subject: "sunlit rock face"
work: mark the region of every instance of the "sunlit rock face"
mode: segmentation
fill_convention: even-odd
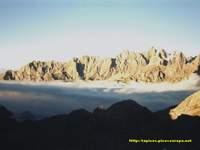
[[[46,62],[38,61],[34,61],[24,66],[18,71],[9,70],[5,72],[5,74],[0,76],[0,79],[8,80],[41,81],[64,80],[64,81],[83,80],[108,80],[126,82],[132,81],[155,82],[160,82],[164,81],[171,82],[177,82],[187,78],[193,73],[200,74],[200,56],[194,57],[186,57],[182,52],[176,52],[172,54],[167,53],[164,49],[158,50],[154,48],[150,48],[147,52],[142,53],[138,53],[125,50],[114,58],[103,58],[92,56],[83,56],[79,58],[74,58],[66,62],[58,62],[52,61]]]
[[[5,75],[3,74],[5,73],[0,73],[0,80],[3,80]]]
[[[197,92],[187,98],[182,102],[175,108],[171,110],[170,111],[170,115],[172,119],[176,119],[180,116],[183,115],[196,116],[200,116],[200,91]]]

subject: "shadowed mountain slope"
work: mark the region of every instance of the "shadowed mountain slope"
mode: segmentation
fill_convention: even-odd
[[[84,109],[76,110],[68,114],[60,115],[55,116],[36,121],[15,122],[15,120],[9,117],[11,115],[3,115],[9,120],[14,121],[13,126],[7,126],[7,129],[0,127],[0,139],[1,143],[0,148],[6,150],[14,150],[12,149],[21,150],[42,150],[46,149],[51,150],[62,150],[66,149],[71,150],[125,150],[131,150],[135,149],[140,150],[161,150],[165,149],[174,150],[199,150],[200,146],[199,142],[200,122],[200,118],[198,117],[181,116],[176,120],[171,120],[169,114],[170,108],[165,110],[153,113],[146,108],[131,100],[127,100],[112,105],[109,109],[97,108],[92,113],[85,110]],[[192,139],[192,143],[130,143],[127,141],[131,138],[136,139]],[[0,113],[3,114],[10,114],[4,107]],[[0,121],[9,124],[9,122],[5,122],[5,119]]]

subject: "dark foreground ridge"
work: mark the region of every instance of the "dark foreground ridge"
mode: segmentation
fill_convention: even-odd
[[[153,113],[144,107],[131,100],[126,100],[116,103],[107,109],[97,108],[93,112],[89,112],[83,109],[77,110],[65,115],[60,115],[43,119],[41,120],[33,121],[27,120],[22,122],[18,122],[12,118],[12,113],[2,106],[0,108],[0,149],[5,150],[199,150],[200,148],[199,136],[200,130],[200,117],[179,116],[176,120],[172,120],[169,115],[170,108],[165,110]],[[149,144],[141,143],[129,143],[129,138],[140,139],[192,139],[192,143],[147,143]]]

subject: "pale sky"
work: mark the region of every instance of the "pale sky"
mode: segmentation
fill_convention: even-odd
[[[94,55],[106,57],[110,56],[114,57],[124,49],[143,51],[147,50],[153,46],[159,49],[163,48],[169,51],[182,51],[189,55],[193,55],[200,54],[200,42],[199,38],[200,32],[200,1],[196,0],[151,0],[151,2],[148,0],[103,0],[99,1],[95,0],[0,0],[0,68],[17,68],[33,60],[52,60],[65,61],[73,57],[84,55]]]

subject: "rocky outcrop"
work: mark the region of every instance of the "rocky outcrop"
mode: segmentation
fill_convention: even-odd
[[[170,110],[170,115],[172,119],[176,119],[180,116],[183,115],[196,116],[200,116],[200,91],[197,92],[187,98],[182,102],[175,108]]]
[[[128,51],[124,51],[114,58],[103,58],[91,56],[83,56],[79,58],[74,58],[67,62],[62,63],[53,61],[47,62],[38,61],[34,61],[24,66],[20,69],[16,71],[10,70],[6,71],[5,74],[0,76],[0,80],[2,78],[5,80],[10,80],[43,81],[62,80],[66,81],[81,80],[108,80],[125,82],[134,81],[141,82],[139,81],[148,82],[160,82],[164,81],[171,82],[177,82],[187,78],[193,73],[200,74],[200,56],[194,57],[187,57],[182,53],[177,53],[171,54],[167,53],[164,49],[158,50],[154,48],[150,48],[147,52],[143,53],[139,53]]]
[[[0,80],[3,80],[5,75],[3,74],[5,73],[0,73]]]

